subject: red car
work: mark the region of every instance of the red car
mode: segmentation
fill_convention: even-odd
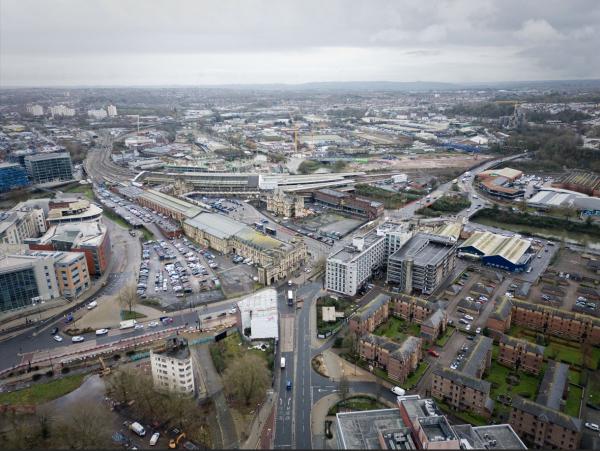
[[[432,356],[437,358],[441,355],[438,352],[431,348],[426,351]]]

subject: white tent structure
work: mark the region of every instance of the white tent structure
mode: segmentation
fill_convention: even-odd
[[[250,339],[254,340],[269,339],[273,338],[278,340],[278,315],[277,294],[276,290],[272,288],[267,288],[247,297],[238,303],[238,307],[241,318],[242,333],[247,328],[251,329]]]

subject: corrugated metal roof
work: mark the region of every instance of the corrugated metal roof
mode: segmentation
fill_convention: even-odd
[[[490,256],[497,255],[502,257],[514,264],[517,264],[529,248],[531,244],[528,240],[525,240],[516,235],[508,237],[487,231],[483,232],[477,231],[461,245],[460,249],[471,247],[476,249],[485,256]]]

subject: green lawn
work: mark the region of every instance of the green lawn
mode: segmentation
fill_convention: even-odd
[[[587,398],[586,402],[600,408],[600,378],[597,371],[594,373],[588,373],[587,394]]]
[[[497,396],[503,394],[511,396],[518,395],[526,397],[530,399],[534,399],[537,392],[537,389],[542,376],[536,376],[527,374],[521,371],[518,372],[520,378],[518,385],[514,386],[507,383],[507,377],[512,371],[512,370],[499,364],[493,359],[488,375],[484,379],[493,384],[492,385],[490,396],[492,400],[497,401]]]
[[[104,216],[105,216],[112,221],[116,223],[122,227],[126,229],[130,229],[130,225],[122,218],[108,209],[104,209],[103,212]]]
[[[563,361],[570,364],[580,366],[583,364],[583,356],[580,348],[573,347],[553,342],[550,342],[548,346],[546,347],[544,355],[546,359],[547,358],[559,361]]]
[[[453,409],[447,404],[436,398],[436,403],[439,408],[446,413],[450,414],[454,416],[467,423],[471,424],[475,426],[480,426],[489,424],[489,420],[483,417],[473,413],[466,411],[458,411]]]
[[[85,195],[90,201],[94,200],[94,196],[93,191],[91,185],[82,185],[78,184],[71,187],[65,190],[65,192],[72,193],[81,193]]]
[[[322,307],[335,307],[336,312],[343,311],[345,315],[344,316],[345,319],[350,315],[354,307],[353,302],[347,299],[335,299],[328,296],[317,299],[316,309],[317,321],[317,332],[320,334],[325,334],[336,329],[340,325],[343,320],[343,318],[339,318],[336,322],[324,322],[322,319]]]
[[[579,413],[581,400],[583,393],[582,388],[571,384],[569,384],[569,391],[564,409],[565,413],[574,417],[579,417]]]
[[[121,313],[121,317],[123,321],[127,320],[144,318],[147,316],[143,314],[135,311],[122,310]]]
[[[416,337],[420,336],[420,326],[416,324],[410,324],[406,321],[400,318],[394,317],[392,316],[383,324],[378,327],[374,332],[375,335],[384,336],[399,342],[401,342],[405,339],[407,335],[416,336]]]
[[[81,374],[67,376],[50,382],[35,384],[28,388],[13,392],[5,393],[0,393],[0,404],[22,405],[41,404],[63,396],[78,388],[82,383],[85,376]]]
[[[155,237],[153,233],[144,227],[138,230],[141,231],[143,237],[143,241],[146,242],[147,241],[151,241],[155,239]]]
[[[579,385],[580,383],[581,377],[581,373],[570,368],[568,376],[569,383]]]
[[[333,415],[337,414],[340,410],[361,411],[381,409],[386,408],[386,405],[380,402],[373,398],[365,396],[352,396],[344,401],[340,401],[330,408],[327,415]]]
[[[257,349],[250,349],[242,340],[240,334],[236,332],[228,336],[224,339],[216,343],[210,344],[210,353],[215,367],[219,373],[223,373],[227,367],[228,363],[233,360],[240,357],[245,353],[253,353],[263,359],[264,359],[268,367],[272,372],[273,368],[273,350],[270,346],[265,352]]]
[[[417,369],[413,374],[409,376],[405,382],[405,388],[410,390],[418,383],[430,364],[424,361],[420,363]]]
[[[452,326],[448,326],[443,336],[436,340],[436,345],[442,347],[444,347],[454,333],[456,329]]]

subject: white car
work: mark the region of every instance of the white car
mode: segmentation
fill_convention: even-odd
[[[590,423],[586,422],[585,425],[586,428],[596,431],[600,431],[600,427],[599,425],[594,423]]]
[[[229,309],[228,312],[230,314],[235,314],[237,312],[237,308],[235,307],[233,307]]]
[[[156,327],[160,324],[158,323],[159,322],[153,321],[149,323],[148,326],[149,327]]]
[[[82,336],[73,336],[72,338],[72,342],[75,343],[82,342],[86,339]]]
[[[391,388],[391,392],[398,396],[404,396],[406,392],[405,390],[400,387],[396,386],[395,386]]]
[[[94,308],[98,305],[96,300],[91,302],[87,304],[87,309],[90,310]]]
[[[480,334],[481,332],[481,327],[477,327],[476,332],[476,334]]]
[[[144,325],[142,324],[136,324],[134,327],[134,329],[144,329]]]
[[[53,336],[53,339],[58,342],[62,342],[63,340],[63,339],[60,335],[57,335]]]
[[[108,334],[109,330],[105,328],[103,328],[96,330],[95,333],[97,336],[104,335]]]
[[[465,329],[466,331],[470,331],[471,329],[471,324],[467,324],[469,325],[466,325]]]
[[[464,314],[464,319],[468,320],[469,321],[473,321],[474,319],[475,318],[470,315],[466,314],[465,316]]]
[[[159,432],[155,432],[151,437],[149,442],[150,446],[155,446],[158,441],[160,435]]]

